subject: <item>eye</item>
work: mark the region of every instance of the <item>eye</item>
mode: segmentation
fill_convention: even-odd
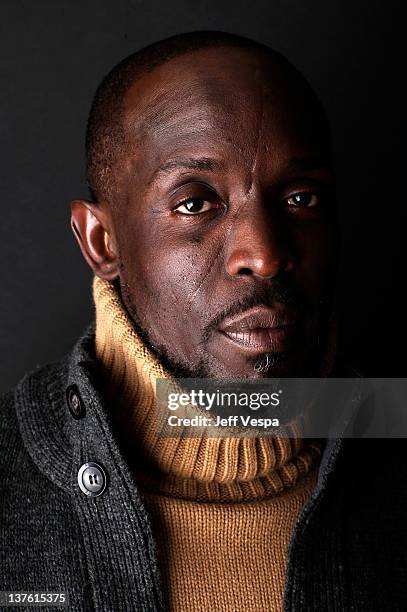
[[[197,215],[218,207],[218,206],[203,198],[196,197],[193,197],[185,199],[176,206],[175,210],[180,213],[186,215]]]
[[[294,194],[285,200],[287,205],[299,208],[309,208],[314,207],[319,204],[319,197],[317,194],[309,192],[300,192]]]

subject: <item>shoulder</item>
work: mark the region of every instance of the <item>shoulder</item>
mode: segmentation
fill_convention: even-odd
[[[66,372],[66,364],[67,358],[39,366],[27,372],[17,383],[13,388],[0,395],[0,413],[2,417],[1,422],[1,426],[6,426],[10,419],[13,420],[13,408],[18,401],[21,393],[28,393],[36,391],[35,396],[39,391],[45,392],[49,387],[62,381]],[[35,398],[29,396],[28,400]]]
[[[36,469],[57,484],[65,484],[67,476],[62,469],[55,470],[55,461],[51,464],[49,458],[56,457],[60,463],[64,459],[67,466],[76,437],[76,432],[70,412],[69,392],[73,385],[81,385],[86,389],[93,389],[93,372],[97,366],[94,354],[94,323],[91,323],[69,353],[60,360],[37,367],[25,375],[12,390],[0,397],[0,479],[16,478],[17,467],[25,474],[24,467]]]
[[[0,436],[7,436],[7,432],[15,431],[18,427],[19,422],[26,416],[31,420],[34,416],[46,418],[45,407],[50,405],[55,406],[64,401],[68,378],[70,369],[77,369],[76,366],[87,365],[92,366],[95,360],[93,347],[94,343],[95,323],[93,320],[88,326],[69,353],[59,360],[38,366],[25,374],[15,386],[14,388],[0,396]]]
[[[66,364],[64,359],[60,361],[39,366],[22,377],[15,387],[5,393],[0,395],[0,446],[1,462],[3,467],[23,445],[20,428],[20,423],[18,413],[18,406],[22,401],[29,411],[37,404],[41,403],[46,397],[52,399],[52,395],[56,393],[61,386],[66,370]]]

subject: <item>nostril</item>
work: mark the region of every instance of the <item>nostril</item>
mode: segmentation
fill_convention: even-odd
[[[238,274],[243,275],[252,275],[252,272],[250,268],[244,267],[239,269]]]

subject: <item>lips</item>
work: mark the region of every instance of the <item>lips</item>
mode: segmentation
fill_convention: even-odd
[[[229,340],[240,348],[253,352],[280,352],[286,350],[291,340],[297,331],[299,326],[299,317],[296,313],[280,308],[271,308],[264,306],[258,306],[251,309],[224,321],[218,330]]]

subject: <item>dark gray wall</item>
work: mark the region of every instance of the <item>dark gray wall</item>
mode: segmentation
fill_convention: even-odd
[[[11,387],[28,368],[64,355],[92,316],[90,275],[70,232],[68,203],[72,197],[86,195],[84,179],[84,133],[88,109],[97,83],[118,60],[139,47],[174,33],[196,29],[222,29],[249,36],[274,46],[302,70],[324,101],[333,126],[344,230],[344,258],[339,289],[344,343],[367,373],[378,376],[405,375],[404,277],[405,207],[401,185],[400,84],[405,75],[397,24],[402,22],[397,1],[318,0],[236,0],[229,2],[194,0],[117,0],[113,1],[87,0],[2,0],[0,11],[1,130],[0,323],[0,389]]]

